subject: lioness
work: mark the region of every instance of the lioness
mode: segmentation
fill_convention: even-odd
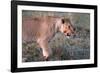
[[[52,51],[49,46],[48,43],[53,36],[54,36],[56,32],[60,32],[59,31],[63,33],[67,36],[70,36],[74,34],[74,28],[72,26],[70,19],[66,19],[61,17],[45,16],[43,17],[23,17],[22,20],[22,39],[23,43],[32,41],[36,41],[42,49],[43,56],[44,56],[46,60],[52,53]]]

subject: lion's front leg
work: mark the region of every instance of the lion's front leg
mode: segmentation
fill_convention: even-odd
[[[47,58],[49,57],[52,55],[52,51],[48,44],[48,41],[46,40],[41,40],[38,42],[41,48],[42,48],[42,52],[45,59],[49,59]]]

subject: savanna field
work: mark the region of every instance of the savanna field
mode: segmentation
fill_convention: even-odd
[[[61,17],[70,18],[72,22],[74,27],[75,27],[76,31],[76,33],[75,37],[69,38],[68,38],[63,34],[59,32],[57,33],[56,34],[53,38],[54,39],[50,40],[49,44],[51,49],[52,49],[53,53],[52,58],[51,56],[50,61],[65,60],[72,60],[89,59],[90,57],[90,15],[87,13],[71,13],[71,12],[69,13],[65,12],[67,13],[57,12],[45,12],[39,11],[41,12],[37,11],[28,11],[24,10],[22,11],[22,15],[23,19],[25,17],[29,17],[34,16],[32,17],[41,16],[57,16]],[[42,51],[38,44],[36,42],[33,42],[29,43],[22,43],[22,58],[23,62],[32,62],[43,61],[42,56]]]

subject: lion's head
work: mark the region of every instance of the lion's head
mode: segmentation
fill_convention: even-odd
[[[61,19],[61,25],[59,29],[60,32],[64,33],[64,35],[69,36],[71,36],[75,34],[75,28],[73,27],[71,22],[70,19]]]

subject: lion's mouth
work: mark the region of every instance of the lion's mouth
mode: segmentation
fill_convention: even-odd
[[[75,36],[75,34],[67,33],[64,35],[68,38],[74,38]]]
[[[71,36],[71,34],[69,33],[67,33],[66,36]]]
[[[67,36],[71,36],[71,34],[69,33],[64,33],[66,37]]]

